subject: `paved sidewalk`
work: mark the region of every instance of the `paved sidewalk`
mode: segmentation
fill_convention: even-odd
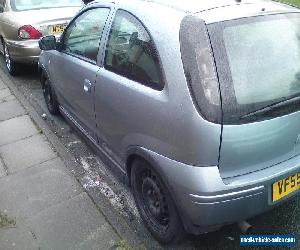
[[[51,146],[20,104],[4,83],[0,81],[0,250],[18,249],[22,250],[49,249],[57,250],[76,249],[115,249],[121,240],[112,227],[94,205],[91,200],[67,169],[63,162],[54,151]]]

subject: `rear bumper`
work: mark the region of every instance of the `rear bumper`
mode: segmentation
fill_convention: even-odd
[[[9,51],[12,60],[19,63],[33,64],[38,62],[39,57],[41,52],[40,48],[39,50],[38,40],[34,40],[14,41],[8,41],[10,40],[6,41]]]
[[[185,228],[189,233],[198,234],[214,231],[227,224],[232,224],[255,216],[271,209],[297,195],[299,191],[293,193],[277,202],[272,202],[272,184],[277,181],[285,178],[295,173],[300,172],[300,156],[294,158],[269,168],[249,174],[229,179],[222,179],[220,175],[218,167],[195,167],[186,165],[166,158],[152,152],[151,158],[155,160],[163,174],[165,180],[172,194],[182,219]]]

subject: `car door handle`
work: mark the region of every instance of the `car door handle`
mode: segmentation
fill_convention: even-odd
[[[84,82],[84,92],[89,93],[91,93],[92,85],[92,83],[87,79],[85,79]]]

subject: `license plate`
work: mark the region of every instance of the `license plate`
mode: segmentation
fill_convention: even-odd
[[[294,192],[300,188],[300,173],[297,173],[293,175],[286,178],[273,183],[273,202],[275,202]]]
[[[49,33],[54,35],[61,34],[62,34],[65,28],[65,25],[52,25],[54,26],[50,26],[49,29]]]

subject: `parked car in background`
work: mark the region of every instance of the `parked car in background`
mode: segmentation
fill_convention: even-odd
[[[39,50],[38,41],[43,35],[51,35],[60,36],[69,21],[80,9],[82,5],[82,0],[0,0],[0,39],[1,43],[0,47],[0,51],[4,54],[7,68],[10,74],[14,75],[18,73],[19,67],[19,63],[32,64],[37,63],[41,51]]]
[[[104,0],[87,5],[72,21],[58,42],[53,35],[40,39],[40,45],[43,50],[39,63],[43,92],[49,111],[53,114],[61,113],[77,127],[124,175],[130,184],[142,219],[152,234],[163,243],[179,240],[186,232],[198,234],[216,230],[224,225],[242,221],[289,201],[299,193],[300,183],[300,48],[299,34],[300,20],[300,10],[283,4],[262,0],[204,0],[200,1],[162,0],[143,1],[135,0],[117,0],[113,2]]]

